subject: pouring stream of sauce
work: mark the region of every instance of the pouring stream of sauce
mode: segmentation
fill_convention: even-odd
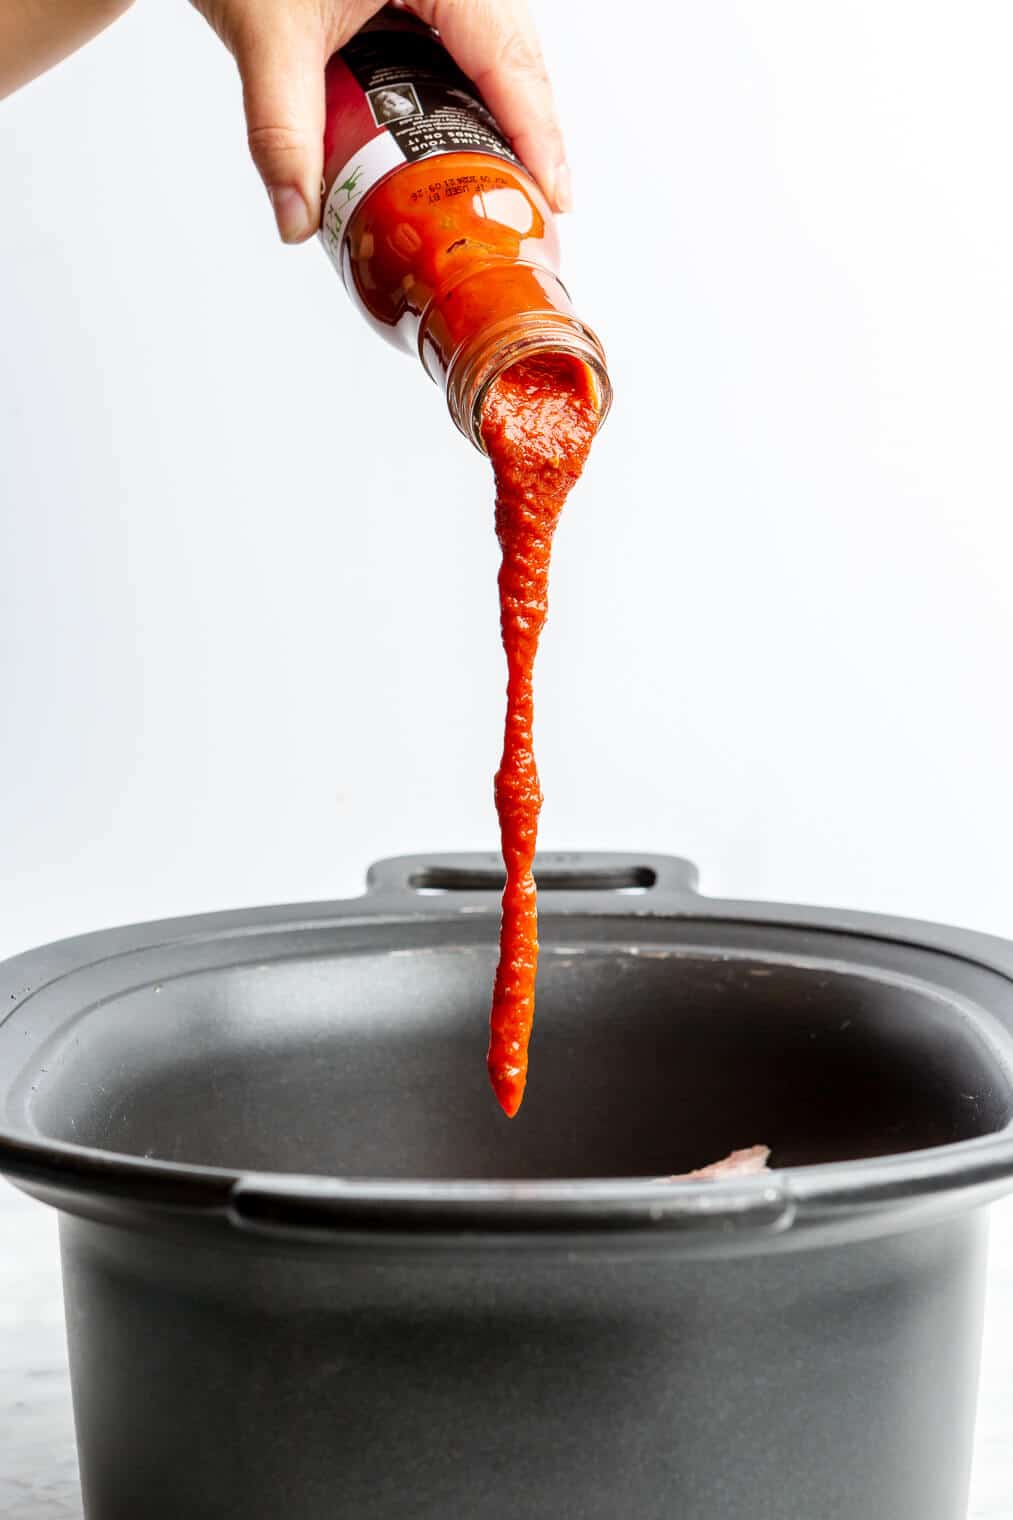
[[[496,493],[496,530],[503,554],[499,582],[502,637],[508,665],[507,708],[503,755],[494,787],[507,877],[503,897],[499,963],[494,986],[488,1067],[493,1088],[504,1113],[513,1118],[523,1100],[528,1064],[528,1045],[533,1021],[538,953],[536,891],[532,870],[542,797],[533,748],[533,666],[547,611],[548,576],[552,539],[562,507],[584,467],[599,420],[592,382],[586,366],[564,356],[547,354],[519,362],[497,379],[489,391],[483,410],[483,439],[494,470]]]

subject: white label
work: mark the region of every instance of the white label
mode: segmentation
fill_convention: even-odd
[[[336,176],[323,210],[320,237],[333,264],[340,274],[341,252],[352,214],[364,195],[390,171],[406,164],[404,155],[391,133],[385,132],[364,145],[361,151],[346,163]]]

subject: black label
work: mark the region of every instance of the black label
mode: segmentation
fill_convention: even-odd
[[[490,153],[515,163],[520,163],[476,88],[454,62],[431,29],[416,18],[402,12],[383,11],[344,46],[340,55],[361,87],[376,125],[388,129],[407,162],[438,152],[471,151]]]

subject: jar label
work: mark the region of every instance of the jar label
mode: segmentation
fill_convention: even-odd
[[[386,10],[368,24],[331,59],[326,70],[325,183],[327,191],[320,236],[333,263],[340,269],[341,250],[353,211],[366,193],[386,174],[408,162],[447,152],[480,152],[519,163],[476,88],[451,59],[433,31],[409,13]]]

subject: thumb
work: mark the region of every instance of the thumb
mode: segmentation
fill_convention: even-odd
[[[242,81],[249,149],[270,196],[280,235],[286,243],[298,243],[310,237],[319,227],[325,109],[324,78],[327,49],[325,36],[311,26],[301,28],[292,24],[254,28],[238,42],[235,52]]]

